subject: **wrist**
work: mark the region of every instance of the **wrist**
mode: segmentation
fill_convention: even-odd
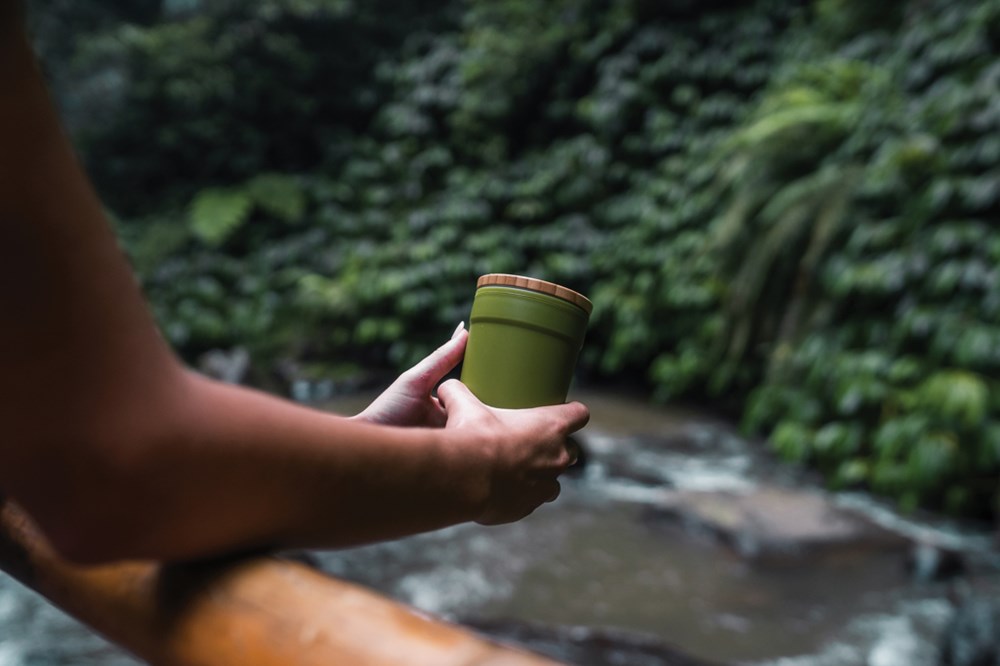
[[[491,472],[492,468],[484,451],[469,442],[467,435],[448,427],[428,431],[437,439],[437,445],[442,464],[442,472],[450,481],[458,501],[463,508],[463,515],[466,521],[476,520],[485,511],[491,494],[492,476]]]

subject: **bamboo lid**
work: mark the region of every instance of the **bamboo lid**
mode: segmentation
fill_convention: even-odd
[[[571,303],[583,309],[589,317],[593,308],[592,302],[580,293],[554,283],[538,279],[508,274],[496,273],[481,276],[477,282],[477,289],[486,286],[506,286],[544,293],[561,299]]]

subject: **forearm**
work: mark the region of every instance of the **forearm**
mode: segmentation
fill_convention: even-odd
[[[299,406],[252,391],[214,383],[191,374],[192,385],[184,397],[190,422],[182,425],[181,446],[163,446],[164,468],[191,472],[185,484],[188,492],[169,492],[179,500],[178,517],[201,510],[198,496],[217,500],[216,515],[203,520],[211,531],[231,513],[233,533],[224,538],[234,544],[242,540],[241,532],[262,543],[309,547],[341,546],[406,535],[473,519],[477,515],[479,499],[484,498],[488,479],[476,477],[475,456],[463,455],[463,444],[443,429],[397,428],[359,423]]]
[[[93,478],[60,478],[57,472],[38,494],[25,487],[25,502],[64,553],[84,561],[137,557],[183,559],[254,547],[336,547],[407,535],[475,518],[488,484],[470,464],[476,456],[463,456],[444,430],[372,426],[297,406],[268,396],[187,374],[184,386],[147,419],[145,434],[130,437],[131,427],[123,427],[117,436],[110,432],[87,448],[103,456],[103,462],[82,466],[94,470]]]

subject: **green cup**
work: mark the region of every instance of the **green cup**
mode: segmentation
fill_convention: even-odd
[[[565,403],[592,306],[591,302],[576,292],[552,283],[532,278],[503,274],[488,274],[479,278],[470,320],[469,336],[460,380],[485,404],[501,408],[524,408]]]

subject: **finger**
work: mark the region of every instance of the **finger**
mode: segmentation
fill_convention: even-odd
[[[555,501],[561,494],[561,483],[557,480],[550,480],[552,481],[544,484],[546,493],[544,501],[547,503]]]
[[[428,412],[427,425],[431,427],[442,427],[446,425],[447,419],[447,413],[443,406],[438,398],[432,396],[430,399],[431,404]]]
[[[567,467],[571,467],[577,464],[579,460],[581,447],[577,441],[571,437],[567,438],[565,447],[568,455],[568,460]]]
[[[556,476],[550,475],[532,477],[522,491],[522,507],[537,506],[540,504],[553,501],[558,497],[561,492],[561,485]]]
[[[547,448],[546,452],[539,457],[538,461],[540,465],[544,465],[535,471],[541,476],[557,475],[564,472],[575,463],[577,458],[576,453],[572,447],[564,441],[553,442],[553,445]]]
[[[441,384],[437,390],[437,397],[444,408],[449,418],[457,417],[468,410],[483,408],[482,404],[463,383],[456,379],[450,379]]]
[[[573,402],[558,406],[562,417],[566,419],[566,428],[565,432],[568,434],[575,432],[586,426],[590,418],[590,411],[586,406],[578,402]]]
[[[581,429],[588,423],[590,416],[589,409],[578,401],[564,404],[530,408],[534,411],[544,414],[546,419],[557,421],[561,432],[568,435]]]
[[[468,332],[463,328],[457,331],[451,339],[403,374],[418,391],[428,392],[449,372],[455,368],[463,358],[468,337]]]

